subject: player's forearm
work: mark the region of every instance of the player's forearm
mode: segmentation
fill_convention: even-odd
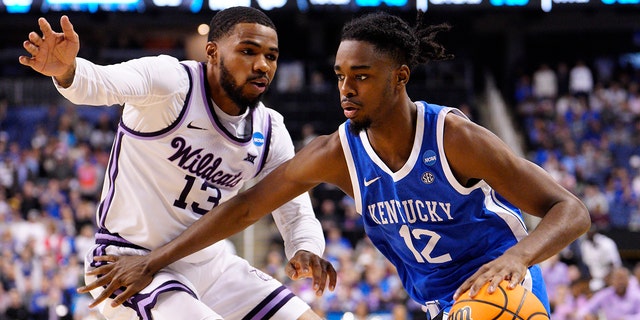
[[[154,273],[174,262],[243,230],[250,225],[256,222],[262,215],[256,216],[252,216],[251,206],[239,195],[213,209],[198,220],[173,240],[163,246],[152,251],[148,256],[148,268],[150,273]]]
[[[527,257],[530,266],[542,262],[560,251],[587,231],[590,226],[590,219],[587,211],[583,204],[576,199],[572,199],[560,202],[553,206],[532,232],[509,251],[516,251],[520,255]]]

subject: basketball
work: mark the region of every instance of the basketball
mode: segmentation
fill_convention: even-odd
[[[488,283],[482,287],[475,297],[471,298],[468,291],[464,292],[453,305],[450,311],[448,319],[453,320],[546,320],[550,319],[544,306],[534,294],[520,285],[518,285],[513,289],[507,289],[508,281],[504,280],[500,284],[496,289],[492,295],[487,293]]]

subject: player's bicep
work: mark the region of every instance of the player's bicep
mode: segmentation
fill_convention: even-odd
[[[527,160],[515,154],[510,147],[490,131],[469,121],[449,114],[445,127],[444,141],[447,158],[454,174],[461,184],[465,185],[469,182],[477,180],[484,180],[495,190],[515,205],[529,213],[536,215],[543,215],[549,207],[560,200],[567,191],[563,189],[541,168]]]
[[[473,181],[478,180],[492,180],[496,182],[499,177],[500,168],[509,167],[513,167],[515,159],[512,157],[512,153],[504,143],[489,131],[455,114],[451,113],[446,116],[444,131],[444,150],[451,168],[457,180],[463,185],[467,185]]]

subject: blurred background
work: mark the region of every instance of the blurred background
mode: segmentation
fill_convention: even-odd
[[[96,311],[86,308],[91,298],[74,292],[82,282],[82,260],[95,232],[94,214],[110,149],[122,107],[73,106],[58,95],[50,80],[17,63],[29,31],[38,31],[37,17],[47,17],[57,31],[61,14],[69,15],[82,42],[79,56],[103,65],[149,55],[168,54],[181,59],[202,60],[208,22],[216,11],[236,4],[264,9],[277,25],[281,52],[276,78],[263,102],[282,113],[298,149],[318,135],[332,133],[343,120],[332,65],[342,23],[357,15],[377,10],[388,10],[414,23],[417,9],[424,10],[429,23],[450,22],[453,31],[438,37],[456,58],[452,61],[434,62],[413,70],[408,88],[411,98],[460,108],[473,120],[498,134],[519,154],[539,165],[588,205],[594,229],[543,265],[555,319],[571,319],[577,304],[610,285],[607,274],[615,267],[623,267],[633,273],[627,284],[638,290],[640,239],[640,0],[224,0],[121,0],[99,1],[61,0],[0,0],[0,319],[103,319]],[[312,191],[315,211],[325,230],[327,245],[326,255],[340,272],[337,291],[315,298],[308,281],[290,282],[284,274],[283,242],[269,216],[230,240],[239,254],[256,266],[284,282],[328,319],[426,319],[419,305],[407,298],[393,269],[368,242],[352,200],[330,185],[320,185]],[[536,220],[527,218],[530,228],[535,228]]]

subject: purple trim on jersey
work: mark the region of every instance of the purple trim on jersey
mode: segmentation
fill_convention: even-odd
[[[256,320],[269,319],[289,301],[295,296],[290,290],[283,286],[281,286],[275,290],[246,315],[242,320]]]
[[[92,252],[92,257],[105,255],[106,253],[106,245],[99,245],[94,248]],[[90,262],[90,266],[94,268],[107,264],[107,262],[97,261],[93,261],[93,260]]]
[[[105,224],[106,216],[114,196],[115,192],[115,180],[119,172],[118,167],[118,161],[122,146],[122,141],[123,133],[119,131],[116,136],[114,142],[113,147],[107,168],[108,168],[109,189],[103,200],[101,202],[98,209],[98,220],[97,225],[101,228],[105,228]]]
[[[104,228],[100,228],[95,236],[96,244],[113,245],[121,247],[125,247],[137,249],[149,250],[145,248],[132,243],[123,238],[118,234],[114,234],[110,232]]]
[[[149,293],[145,294],[137,294],[127,300],[127,301],[122,304],[136,311],[140,319],[148,320],[152,319],[151,309],[154,307],[157,302],[159,294],[171,291],[183,291],[198,299],[195,293],[185,285],[175,280],[171,280],[164,283]],[[114,298],[119,293],[123,290],[117,290],[109,297]]]
[[[119,128],[123,130],[126,134],[135,136],[144,139],[153,139],[166,136],[170,134],[184,122],[185,116],[191,104],[190,100],[193,89],[193,77],[190,71],[188,66],[181,64],[187,73],[189,81],[189,88],[185,97],[185,101],[183,107],[175,121],[165,128],[158,131],[152,132],[142,132],[136,131],[126,126],[121,118],[119,124]]]
[[[262,157],[256,172],[254,176],[255,177],[261,172],[267,160],[270,149],[270,144],[272,132],[272,126],[271,115],[268,115],[267,119],[268,119],[267,123],[264,129],[266,134],[265,140],[265,144],[263,148]]]

